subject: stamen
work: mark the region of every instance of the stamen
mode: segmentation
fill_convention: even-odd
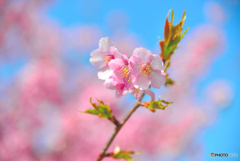
[[[149,75],[147,76],[151,77],[152,66],[151,68],[150,64],[143,64],[141,65],[140,74],[143,74],[144,76]]]
[[[122,77],[123,79],[127,80],[128,79],[128,81],[130,81],[130,77],[129,80],[128,77],[130,72],[129,67],[126,65],[122,67],[118,72]]]
[[[113,59],[114,59],[114,56],[107,53],[105,53],[105,60],[107,64]]]

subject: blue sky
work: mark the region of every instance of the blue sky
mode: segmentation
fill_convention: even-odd
[[[173,0],[165,1],[161,0],[157,1],[148,1],[144,0],[140,1],[114,0],[90,0],[86,1],[70,0],[61,0],[52,4],[48,10],[47,16],[64,27],[71,27],[81,25],[95,25],[100,27],[103,32],[103,36],[111,37],[111,33],[108,28],[106,20],[110,13],[117,10],[125,12],[128,16],[129,22],[128,20],[127,32],[135,34],[139,36],[143,42],[145,48],[154,49],[158,47],[157,41],[159,36],[161,37],[163,33],[163,28],[167,12],[173,8],[175,12],[175,17],[176,21],[180,20],[184,9],[187,9],[187,19],[184,27],[190,26],[189,32],[200,25],[208,23],[210,21],[203,12],[205,3],[213,1],[195,0]],[[222,28],[225,33],[227,43],[222,56],[216,59],[208,73],[198,85],[198,91],[200,94],[204,91],[200,91],[210,82],[217,79],[226,79],[229,81],[234,93],[234,97],[231,106],[226,109],[221,110],[216,121],[199,137],[199,142],[203,142],[204,152],[203,160],[237,160],[240,156],[240,116],[240,69],[240,55],[240,43],[239,39],[240,35],[240,2],[236,0],[222,0],[217,1],[223,8],[227,18],[222,27]],[[209,158],[211,152],[226,153],[238,153],[239,157],[237,158]]]

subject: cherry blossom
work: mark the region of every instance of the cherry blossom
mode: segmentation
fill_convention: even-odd
[[[124,84],[125,88],[128,89],[132,88],[133,86],[132,81],[132,77],[129,67],[129,62],[128,64],[129,60],[128,57],[125,55],[121,55],[121,58],[117,58],[113,60],[109,63],[110,69],[114,70],[113,71],[113,76],[115,79],[117,84]]]
[[[142,90],[148,89],[150,85],[155,88],[159,88],[165,83],[166,79],[166,77],[164,71],[163,72],[164,68],[163,62],[159,55],[153,55],[149,50],[142,48],[136,48],[133,53],[133,55],[130,59],[130,70],[132,73],[134,78],[133,81],[134,86]]]
[[[99,79],[105,80],[109,78],[112,74],[113,71],[109,68],[109,62],[113,59],[122,57],[121,56],[121,55],[115,47],[113,42],[107,37],[100,39],[99,44],[99,48],[95,50],[92,52],[91,53],[90,63],[95,66],[99,68],[99,70],[98,75]]]

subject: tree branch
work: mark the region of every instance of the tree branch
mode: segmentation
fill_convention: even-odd
[[[112,135],[107,143],[101,153],[97,159],[97,161],[101,161],[105,156],[109,156],[106,153],[106,152],[116,136],[120,130],[131,116],[136,110],[140,105],[141,107],[141,102],[145,94],[143,93],[140,98],[141,99],[138,99],[131,110],[124,119],[122,123],[120,124],[115,124],[116,126],[114,131]]]
[[[121,125],[120,124],[120,122],[113,116],[114,117],[107,119],[109,120],[114,124],[117,126]]]

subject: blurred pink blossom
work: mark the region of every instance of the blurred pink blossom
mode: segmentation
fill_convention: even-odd
[[[114,115],[121,121],[133,103],[128,97],[119,99],[115,98],[114,91],[105,88],[102,81],[97,79],[90,65],[74,64],[69,53],[73,50],[83,56],[84,53],[89,55],[88,51],[95,47],[102,33],[97,26],[86,25],[73,28],[65,28],[51,20],[46,18],[44,6],[48,1],[41,0],[31,1],[7,1],[1,0],[0,5],[0,59],[7,64],[9,59],[24,59],[23,67],[16,73],[10,82],[10,87],[0,93],[0,161],[31,161],[35,160],[48,161],[74,161],[78,160],[91,161],[96,159],[114,129],[110,121],[78,112],[92,108],[88,98],[92,97],[94,102],[98,99],[102,100],[111,107]],[[232,92],[228,82],[214,82],[207,90],[211,97],[206,94],[207,102],[198,102],[195,86],[202,76],[206,74],[213,60],[220,55],[225,46],[223,32],[216,26],[206,25],[193,30],[180,45],[173,57],[170,69],[172,78],[178,82],[176,86],[167,89],[161,88],[161,96],[166,100],[175,102],[164,111],[158,111],[154,115],[147,109],[141,107],[129,120],[123,128],[110,148],[109,153],[117,144],[126,150],[145,151],[138,156],[133,156],[140,160],[149,160],[153,158],[161,158],[170,157],[170,160],[179,157],[187,150],[192,152],[196,147],[193,142],[202,130],[214,120],[219,110],[219,104],[227,106],[231,99]],[[131,56],[134,48],[139,47],[139,39],[119,30],[113,33],[116,45],[121,53]],[[130,89],[136,99],[142,91],[138,89]],[[106,161],[113,160],[106,157]],[[110,17],[109,23],[113,22]],[[216,90],[215,86],[221,87]]]

